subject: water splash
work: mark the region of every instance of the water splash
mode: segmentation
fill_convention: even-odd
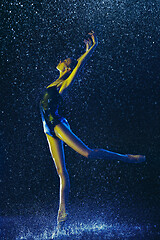
[[[25,228],[16,238],[16,240],[20,240],[21,239],[25,240],[54,239],[65,239],[63,240],[72,239],[96,239],[94,240],[103,239],[129,239],[134,238],[139,239],[141,236],[141,240],[147,233],[151,232],[151,228],[150,226],[146,226],[132,225],[115,223],[115,224],[96,221],[98,222],[94,222],[87,224],[81,222],[69,225],[64,229],[61,232],[57,233],[56,227],[55,227],[52,232],[52,229],[46,229],[42,232],[41,233],[39,232],[35,233],[34,231],[27,230],[26,232]]]

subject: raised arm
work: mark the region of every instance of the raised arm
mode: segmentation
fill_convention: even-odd
[[[77,77],[79,72],[82,68],[86,62],[90,57],[97,46],[98,45],[98,41],[96,36],[94,32],[89,33],[90,37],[91,35],[92,43],[90,39],[88,40],[84,40],[84,41],[86,45],[86,51],[82,56],[77,59],[78,62],[76,66],[73,70],[71,74],[69,76],[63,83],[59,91],[60,94],[62,94],[67,88],[71,86],[71,85],[74,81],[76,77]]]
[[[91,35],[92,42],[91,41],[90,39],[86,40],[84,40],[84,41],[86,45],[86,51],[82,56],[77,59],[78,63],[83,67],[83,65],[88,59],[90,57],[97,46],[98,44],[98,40],[94,32],[89,33],[90,37]],[[92,43],[93,42],[93,45]]]

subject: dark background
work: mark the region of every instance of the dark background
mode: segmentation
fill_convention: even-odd
[[[43,88],[58,78],[58,72],[55,68],[60,60],[70,57],[78,58],[85,50],[84,38],[88,38],[87,33],[93,29],[99,38],[99,45],[65,98],[65,105],[63,113],[68,120],[74,133],[78,136],[89,146],[93,148],[99,147],[122,153],[142,154],[146,155],[147,163],[139,164],[129,164],[120,162],[94,161],[88,160],[76,153],[66,145],[65,150],[67,168],[70,176],[71,184],[70,203],[91,201],[97,205],[109,200],[115,205],[133,207],[146,211],[150,222],[158,221],[160,174],[160,149],[158,144],[160,140],[159,127],[159,95],[160,91],[159,78],[159,9],[159,1],[101,1],[79,1],[75,0],[49,1],[2,1],[1,7],[2,11],[1,71],[1,92],[0,107],[1,115],[0,172],[2,192],[1,199],[2,210],[4,215],[21,214],[22,209],[34,206],[41,207],[56,203],[58,209],[59,180],[51,157],[43,130],[39,110],[39,101]]]

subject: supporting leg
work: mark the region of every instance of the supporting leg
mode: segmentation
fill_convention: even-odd
[[[46,134],[49,145],[50,151],[55,164],[58,175],[60,179],[60,193],[59,208],[57,220],[58,222],[65,221],[67,218],[68,212],[67,214],[68,200],[70,185],[69,176],[67,170],[66,170],[64,153],[63,144],[63,143],[61,140],[57,139],[54,138],[47,134]]]

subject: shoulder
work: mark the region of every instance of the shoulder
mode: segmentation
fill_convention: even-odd
[[[58,79],[46,87],[46,88],[55,87],[60,88],[63,82],[63,80],[59,78],[60,79]]]

